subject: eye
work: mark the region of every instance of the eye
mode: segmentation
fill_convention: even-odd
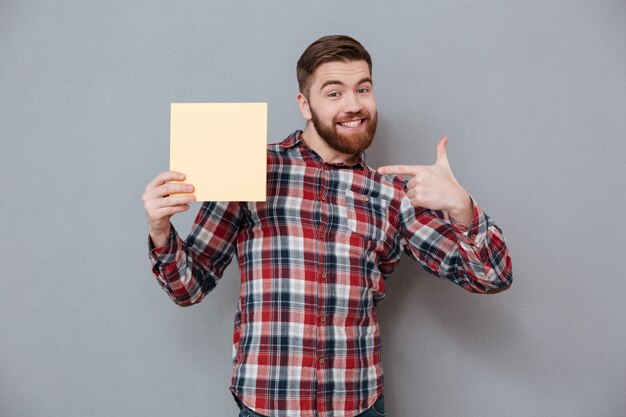
[[[371,90],[368,88],[362,88],[357,90],[357,93],[362,94],[366,94]]]
[[[339,92],[332,92],[328,94],[328,97],[334,97],[332,98],[339,97]]]

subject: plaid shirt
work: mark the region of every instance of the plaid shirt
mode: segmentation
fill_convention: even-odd
[[[302,141],[299,130],[280,143],[268,145],[267,198],[265,202],[205,202],[200,209],[189,237],[183,242],[173,229],[165,246],[151,251],[153,271],[163,288],[177,304],[185,306],[200,302],[216,285],[236,250],[241,277],[241,287],[235,319],[233,343],[233,374],[231,390],[246,406],[261,414],[278,417],[313,416],[354,416],[369,408],[382,392],[383,380],[379,331],[374,309],[384,298],[386,281],[404,253],[421,264],[427,271],[453,282],[472,292],[484,293],[500,291],[511,284],[511,262],[501,231],[476,203],[470,227],[453,222],[446,212],[413,207],[405,195],[405,180],[391,176],[381,176],[365,164],[363,154],[355,167],[326,163]]]

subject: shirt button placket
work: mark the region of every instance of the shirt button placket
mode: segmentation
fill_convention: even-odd
[[[327,319],[325,312],[326,281],[327,273],[325,270],[326,257],[326,250],[327,226],[326,221],[329,214],[328,196],[325,182],[328,171],[328,167],[325,162],[323,165],[322,176],[318,195],[320,210],[320,220],[318,232],[319,241],[319,245],[321,249],[320,258],[320,277],[318,291],[319,291],[318,304],[318,320],[316,324],[318,336],[317,343],[317,369],[320,371],[325,368],[326,359],[324,355],[325,349],[325,323]],[[318,402],[317,406],[318,410],[326,410],[325,401],[318,392]],[[323,373],[317,376],[318,382],[322,381],[323,377]],[[318,415],[316,410],[314,415]]]

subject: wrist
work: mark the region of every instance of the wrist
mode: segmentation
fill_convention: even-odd
[[[149,235],[152,242],[154,246],[154,248],[158,248],[164,246],[167,242],[170,233],[170,229],[169,224],[166,229],[161,228],[157,229],[149,227]]]
[[[470,225],[473,214],[473,209],[474,209],[472,200],[468,193],[464,192],[463,194],[447,212],[452,219],[457,222],[466,225]]]

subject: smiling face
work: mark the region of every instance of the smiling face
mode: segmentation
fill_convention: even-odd
[[[298,95],[298,100],[302,114],[313,125],[312,133],[318,135],[332,149],[343,154],[356,155],[368,148],[372,143],[376,129],[377,121],[377,111],[370,71],[367,63],[361,59],[357,61],[333,61],[324,63],[317,67],[312,76],[307,98],[302,92]]]

